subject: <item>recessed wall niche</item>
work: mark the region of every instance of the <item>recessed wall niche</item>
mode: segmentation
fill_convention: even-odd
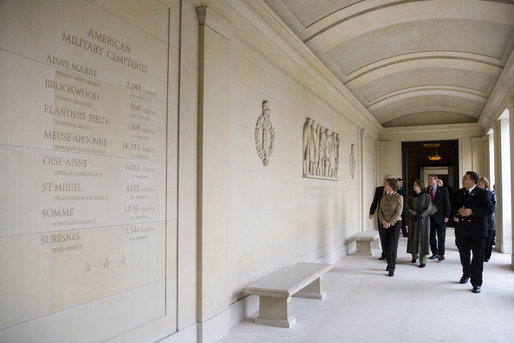
[[[340,143],[339,134],[329,129],[322,126],[313,119],[308,117],[303,128],[303,177],[334,180],[338,180],[339,152]]]

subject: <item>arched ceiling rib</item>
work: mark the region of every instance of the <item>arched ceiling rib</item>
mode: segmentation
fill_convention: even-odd
[[[370,112],[384,125],[411,123],[422,125],[432,123],[436,117],[446,124],[451,120],[457,123],[471,121],[477,122],[487,104],[513,50],[514,42],[514,2],[502,0],[417,0],[403,1],[365,0],[264,0],[293,30]]]

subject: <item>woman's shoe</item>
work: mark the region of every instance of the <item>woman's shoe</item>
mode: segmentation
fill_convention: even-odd
[[[425,266],[425,264],[421,263],[419,266],[419,268],[424,268]]]

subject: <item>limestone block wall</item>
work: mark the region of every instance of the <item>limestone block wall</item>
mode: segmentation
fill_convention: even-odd
[[[130,342],[155,341],[196,322],[196,167],[197,39],[181,48],[181,25],[197,37],[198,25],[193,4],[176,0],[115,2],[99,0],[6,1],[0,3],[0,54],[1,94],[0,159],[2,163],[0,224],[0,342]],[[191,79],[179,80],[180,73],[189,74]],[[179,65],[181,52],[189,58]],[[181,20],[181,12],[193,14]],[[189,90],[185,96],[181,88]]]
[[[362,229],[364,215],[363,204],[362,192],[363,182],[368,190],[374,188],[376,164],[376,127],[368,121],[364,109],[355,105],[343,92],[321,76],[324,71],[314,58],[297,41],[287,42],[280,35],[292,36],[281,28],[262,3],[241,1],[208,1],[198,11],[200,27],[199,190],[199,333],[203,341],[212,341],[221,336],[233,325],[257,311],[256,299],[247,297],[242,290],[250,283],[295,262],[314,261],[332,256],[342,257],[346,253],[344,240]],[[340,136],[338,180],[304,178],[303,173],[303,131],[307,116]],[[273,134],[273,148],[266,166],[259,156],[256,144],[256,128],[265,100],[269,109],[269,119]],[[352,143],[355,151],[355,174],[351,177],[350,160]],[[364,162],[366,167],[366,181],[362,180]]]
[[[370,194],[376,179],[378,123],[371,116],[261,1],[134,0],[129,2],[65,0],[8,0],[0,2],[0,53],[1,95],[0,158],[2,165],[0,219],[0,342],[72,342],[212,341],[257,309],[255,300],[241,292],[248,283],[297,261],[331,261],[346,254],[345,239],[363,228]],[[303,126],[308,116],[340,136],[337,180],[303,178]],[[274,138],[268,164],[264,165],[258,153],[256,127],[264,101],[268,101]]]
[[[363,166],[362,175],[362,221],[364,229],[376,229],[375,221],[369,220],[369,209],[373,200],[376,187],[382,185],[382,181],[379,174],[377,174],[378,148],[377,139],[365,130],[361,130],[362,151],[361,156]]]

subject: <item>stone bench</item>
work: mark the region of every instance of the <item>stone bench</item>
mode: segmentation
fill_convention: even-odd
[[[289,328],[295,324],[296,320],[291,314],[291,309],[290,304],[292,296],[321,300],[325,298],[326,294],[322,289],[322,276],[333,267],[327,264],[309,263],[298,263],[279,271],[246,287],[245,291],[250,294],[259,296],[259,315],[255,320],[256,323],[273,326]]]
[[[375,248],[379,248],[379,236],[378,231],[372,229],[366,231],[360,232],[350,237],[347,241],[348,243],[351,242],[356,241],[356,254],[367,255],[373,255],[371,251]]]

